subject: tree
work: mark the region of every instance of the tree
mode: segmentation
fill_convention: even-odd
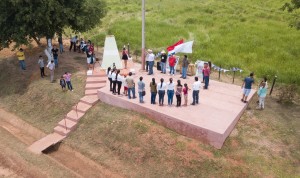
[[[291,2],[289,3],[285,3],[282,8],[282,10],[286,10],[291,13],[294,12],[296,12],[295,15],[294,21],[291,24],[291,26],[296,27],[299,31],[300,29],[300,18],[296,11],[298,9],[300,8],[300,0],[291,0]]]
[[[62,34],[66,27],[70,27],[75,32],[83,32],[88,30],[99,24],[106,13],[106,3],[102,0],[0,0],[0,27],[1,31],[0,36],[0,49],[7,47],[13,42],[15,42],[17,47],[22,44],[28,45],[34,39],[39,45],[39,38],[46,37],[48,39],[53,37],[55,33]]]

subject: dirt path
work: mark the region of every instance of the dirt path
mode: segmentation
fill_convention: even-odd
[[[60,166],[61,168],[66,170],[72,173],[74,177],[123,177],[119,175],[108,170],[102,166],[97,164],[92,160],[64,145],[59,147],[58,151],[57,149],[58,147],[50,149],[47,155],[48,159],[52,160],[52,163]],[[0,126],[26,145],[29,145],[46,134],[28,124],[13,114],[9,113],[1,108],[0,109]],[[9,165],[11,161],[15,165],[20,164],[19,160],[7,158],[6,160],[2,160],[0,167],[0,175],[14,177],[14,175],[26,175],[23,171],[14,166]],[[2,155],[6,155],[4,152]],[[7,165],[2,167],[1,165]]]

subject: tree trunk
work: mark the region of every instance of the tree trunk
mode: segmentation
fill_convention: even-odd
[[[53,58],[52,53],[52,38],[48,38],[47,36],[47,47],[44,52],[45,52],[46,57],[47,55],[48,61],[48,65],[50,63]]]

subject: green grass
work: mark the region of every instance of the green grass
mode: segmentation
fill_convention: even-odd
[[[300,37],[298,31],[289,27],[289,22],[292,17],[292,15],[278,9],[285,3],[280,0],[267,1],[259,0],[228,0],[224,1],[204,0],[155,0],[146,2],[146,47],[151,48],[158,52],[182,38],[186,41],[190,40],[194,40],[193,54],[189,54],[189,58],[194,61],[198,59],[210,60],[217,65],[221,65],[226,68],[235,67],[239,67],[245,70],[244,76],[253,70],[260,77],[267,75],[271,78],[276,74],[278,77],[278,81],[282,83],[295,83],[300,84],[300,64],[299,60],[300,54]],[[140,55],[141,41],[141,0],[108,0],[108,4],[109,10],[107,16],[103,19],[102,24],[95,28],[84,34],[87,38],[97,38],[96,43],[103,44],[105,34],[115,34],[119,49],[125,44],[130,43],[132,50],[136,50]]]
[[[298,166],[300,162],[300,151],[299,133],[296,129],[300,126],[299,117],[299,105],[291,105],[287,106],[279,104],[274,98],[268,97],[265,111],[252,110],[256,107],[256,102],[251,102],[249,108],[238,123],[232,134],[227,139],[222,149],[218,150],[210,146],[180,135],[151,121],[147,117],[131,111],[107,105],[101,102],[96,105],[81,119],[78,129],[65,140],[66,144],[79,151],[114,172],[119,173],[127,177],[296,177],[300,175],[300,171]]]

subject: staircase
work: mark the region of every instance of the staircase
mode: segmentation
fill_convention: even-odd
[[[50,134],[43,138],[33,143],[28,149],[33,152],[39,154],[44,150],[53,145],[61,141],[68,136],[71,132],[75,130],[77,126],[79,121],[89,109],[99,101],[97,94],[97,90],[105,86],[106,84],[107,78],[104,70],[100,70],[100,64],[96,62],[95,67],[92,71],[87,71],[87,76],[85,90],[85,96],[81,98],[79,102],[74,106],[73,106],[71,111],[67,113],[64,119],[58,122],[58,125],[54,129],[54,133]]]

